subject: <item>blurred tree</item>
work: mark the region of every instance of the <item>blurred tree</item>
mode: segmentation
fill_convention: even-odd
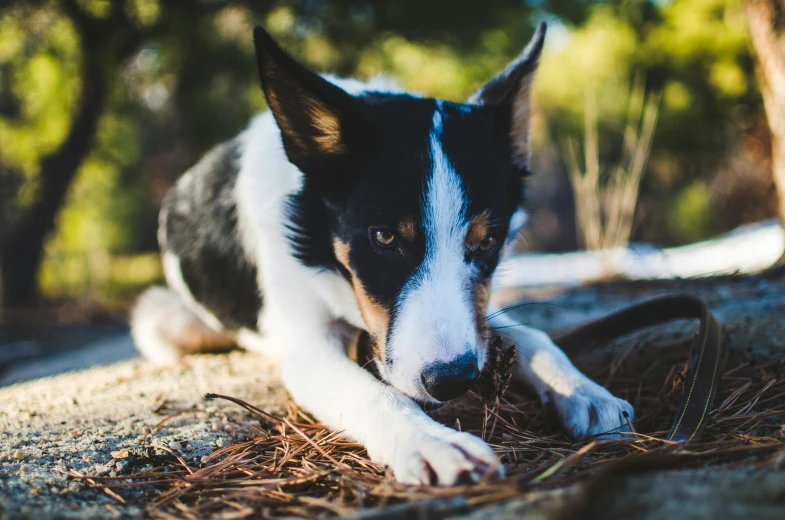
[[[296,53],[306,56],[306,60],[342,73],[353,72],[367,45],[380,36],[395,34],[410,39],[444,39],[443,46],[463,50],[473,49],[489,27],[509,29],[517,48],[531,32],[525,13],[529,10],[514,0],[503,0],[479,14],[468,4],[455,5],[448,24],[442,24],[440,7],[427,8],[412,0],[390,3],[357,0],[254,2],[151,0],[13,0],[5,3],[0,31],[5,30],[5,57],[0,47],[0,114],[5,153],[0,156],[5,187],[15,175],[5,172],[17,167],[22,170],[20,187],[1,192],[17,206],[16,214],[4,215],[0,244],[0,273],[3,305],[19,305],[33,299],[45,244],[59,216],[62,225],[47,254],[49,259],[64,258],[57,266],[58,276],[68,277],[80,270],[63,243],[67,235],[75,233],[96,203],[103,214],[117,213],[116,190],[100,190],[103,184],[121,185],[124,172],[138,165],[147,170],[166,170],[154,190],[159,193],[203,149],[239,130],[263,103],[255,78],[250,38],[253,19],[266,19],[271,29]],[[89,243],[107,243],[95,226],[77,238],[92,272],[100,269],[100,248],[91,247]],[[77,212],[59,212],[69,198],[82,208]],[[79,171],[92,182],[72,184]],[[141,142],[142,151],[135,150],[128,140]]]
[[[700,239],[746,222],[771,216],[770,197],[765,189],[751,209],[728,211],[729,199],[760,185],[771,186],[771,174],[765,161],[747,143],[749,136],[757,141],[756,127],[761,107],[742,6],[738,0],[680,0],[661,2],[630,0],[596,5],[586,20],[563,37],[561,45],[545,53],[534,91],[548,128],[539,136],[556,143],[568,136],[583,136],[584,100],[587,94],[596,99],[600,126],[600,163],[610,165],[619,157],[629,90],[634,76],[639,73],[646,77],[646,90],[662,93],[658,127],[651,151],[648,173],[643,180],[633,239],[667,245]],[[717,175],[735,155],[746,156],[751,166],[733,193],[725,193],[714,186]],[[541,168],[560,160],[552,155],[546,158]],[[570,221],[572,215],[559,215],[562,222]],[[549,150],[546,142],[534,149]],[[551,41],[560,36],[551,30]],[[724,172],[729,177],[737,172]]]
[[[254,113],[265,107],[257,82],[251,37],[253,23],[263,23],[293,54],[318,70],[365,78],[381,73],[396,77],[404,88],[461,101],[520,51],[540,18],[551,21],[546,52],[536,84],[535,135],[539,175],[533,180],[560,183],[570,193],[558,155],[548,153],[548,143],[581,134],[585,93],[596,93],[601,143],[618,143],[631,77],[639,72],[647,77],[647,89],[663,91],[661,117],[636,221],[647,220],[633,235],[637,239],[677,243],[737,224],[741,211],[701,220],[691,217],[709,206],[718,165],[742,163],[756,178],[770,174],[758,158],[766,144],[751,146],[761,109],[739,0],[609,0],[600,4],[576,0],[499,0],[478,6],[471,2],[440,3],[417,0],[280,0],[267,2],[204,0],[5,0],[0,14],[0,281],[5,305],[30,301],[38,283],[46,294],[104,294],[120,275],[131,283],[143,283],[157,272],[154,254],[139,264],[118,256],[155,250],[156,209],[161,197],[177,176],[211,146],[242,130]],[[533,223],[572,222],[570,198],[545,200]],[[745,219],[754,219],[766,214],[759,197],[747,198]],[[575,233],[543,229],[540,235],[558,238],[557,248],[567,248]],[[601,160],[617,156],[619,151],[600,145]],[[745,161],[726,161],[728,155],[741,156]],[[753,185],[746,176],[739,189]]]
[[[112,74],[116,73],[116,63],[128,57],[142,38],[142,33],[134,28],[120,4],[115,4],[104,17],[94,17],[84,11],[75,0],[63,0],[60,6],[73,25],[82,51],[82,62],[78,73],[81,89],[67,136],[55,150],[41,158],[37,189],[32,201],[14,227],[4,234],[0,257],[3,282],[2,301],[8,305],[18,304],[32,297],[35,279],[41,259],[43,242],[54,226],[55,217],[65,198],[65,193],[84,157],[92,145],[99,119],[104,107]]]
[[[772,168],[779,198],[779,218],[785,226],[785,0],[744,0],[751,38],[759,66],[760,81],[759,81],[771,135],[772,159]]]
[[[0,275],[2,279],[0,303],[11,306],[29,302],[34,296],[45,241],[54,227],[56,218],[65,201],[68,190],[95,143],[98,127],[126,60],[137,52],[143,42],[158,35],[175,20],[183,25],[212,15],[222,6],[215,2],[159,2],[144,0],[87,1],[69,0],[51,1],[37,0],[26,2],[8,2],[3,20],[8,44],[1,77],[13,84],[0,90],[0,108],[5,107],[4,115],[16,116],[16,123],[6,126],[3,138],[8,144],[6,156],[0,155],[0,161],[15,162],[36,171],[26,179],[25,191],[16,193],[16,199],[24,199],[19,215],[5,216],[0,241]],[[41,145],[52,150],[39,154],[24,146]],[[41,130],[49,139],[38,139],[29,133]],[[32,95],[24,91],[24,82],[33,83]],[[64,117],[55,108],[71,113]],[[56,80],[41,86],[53,75]],[[3,179],[10,178],[10,174],[4,172]],[[14,35],[22,41],[12,42]],[[10,149],[18,146],[15,155]],[[5,199],[14,198],[5,193]]]

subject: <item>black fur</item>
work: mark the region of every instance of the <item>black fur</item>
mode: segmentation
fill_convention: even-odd
[[[437,106],[434,100],[392,95],[374,94],[363,98],[370,103],[366,110],[373,114],[363,136],[368,146],[351,151],[345,169],[364,174],[352,182],[343,194],[333,194],[328,201],[307,174],[303,190],[290,200],[291,237],[297,257],[307,266],[336,270],[347,276],[335,257],[332,244],[333,236],[351,245],[351,266],[367,291],[382,304],[392,306],[403,286],[422,262],[425,252],[424,230],[419,229],[414,242],[402,242],[394,252],[380,251],[370,243],[367,227],[382,225],[394,228],[403,217],[411,218],[420,225],[422,221],[422,196],[432,167],[429,153],[433,114]],[[524,184],[520,171],[507,159],[512,155],[509,137],[509,114],[500,110],[443,103],[444,120],[442,145],[460,177],[469,200],[468,218],[490,210],[500,242],[506,237],[510,218],[522,201]],[[498,262],[497,255],[481,261],[473,259],[488,277]],[[353,136],[345,136],[349,143]]]
[[[434,113],[438,108],[442,114],[441,144],[468,194],[468,218],[488,211],[499,243],[505,241],[511,216],[522,201],[525,168],[513,160],[514,146],[511,140],[512,95],[534,70],[541,45],[541,31],[521,58],[479,92],[473,105],[451,103],[397,94],[375,93],[351,96],[298,63],[281,49],[264,30],[257,28],[255,38],[260,77],[266,97],[279,126],[287,156],[305,174],[303,189],[289,200],[290,236],[294,253],[306,266],[337,271],[349,280],[352,274],[337,261],[333,248],[334,238],[350,245],[350,266],[371,298],[389,309],[394,322],[396,302],[405,284],[414,277],[425,256],[424,230],[419,229],[413,241],[400,240],[393,250],[376,248],[368,232],[374,225],[395,228],[402,218],[409,218],[422,226],[422,197],[432,169],[430,155]],[[319,148],[323,118],[340,123],[340,141],[327,150]],[[498,263],[498,253],[481,258],[467,256],[467,261],[476,263],[481,279],[490,276]]]
[[[393,322],[396,317],[396,302],[408,281],[416,280],[426,252],[422,210],[425,189],[432,171],[431,142],[435,111],[441,112],[440,144],[459,177],[466,195],[468,219],[485,211],[491,218],[492,232],[500,243],[506,239],[511,216],[522,201],[526,166],[514,158],[515,146],[511,139],[512,92],[533,73],[544,34],[542,27],[524,55],[476,95],[473,104],[457,104],[403,94],[369,93],[353,96],[299,64],[281,49],[262,29],[256,28],[255,39],[260,77],[264,91],[279,128],[288,159],[304,173],[303,188],[288,200],[288,226],[293,253],[305,266],[336,271],[349,281],[353,271],[369,296],[389,310]],[[184,176],[165,202],[166,247],[179,258],[183,277],[194,298],[228,328],[255,328],[262,301],[257,282],[257,271],[242,248],[237,231],[236,202],[232,193],[237,177],[237,141],[218,146]],[[412,220],[417,228],[413,240],[400,238],[392,249],[377,246],[370,232],[376,225],[396,229],[403,218]],[[499,259],[499,250],[480,258],[467,253],[466,261],[476,264],[479,282],[490,277]],[[349,246],[349,269],[336,259],[333,243],[336,238]]]
[[[234,330],[244,327],[253,330],[257,329],[257,318],[262,305],[262,297],[259,292],[256,266],[247,259],[238,238],[236,207],[233,191],[238,173],[237,167],[238,145],[235,140],[217,146],[183,176],[165,200],[163,212],[166,240],[162,247],[178,257],[183,278],[195,300],[222,322],[227,329]]]

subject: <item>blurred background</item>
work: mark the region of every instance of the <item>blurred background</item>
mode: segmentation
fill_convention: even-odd
[[[750,37],[768,32],[785,42],[774,21],[785,17],[782,0],[617,0],[597,3],[580,0],[491,0],[484,2],[321,0],[247,2],[212,0],[2,0],[0,11],[0,311],[6,324],[46,319],[47,313],[28,310],[58,308],[57,320],[82,319],[86,311],[118,317],[143,287],[162,278],[155,242],[157,211],[162,197],[178,176],[212,146],[242,130],[254,113],[266,109],[253,60],[252,27],[262,23],[291,53],[319,71],[362,78],[383,74],[396,78],[403,87],[460,102],[519,53],[541,19],[549,23],[547,42],[535,84],[533,117],[534,171],[529,199],[531,217],[521,241],[525,250],[551,252],[624,245],[628,240],[666,247],[700,241],[748,223],[777,217],[776,171],[784,177],[783,144],[771,135],[784,137],[785,93],[769,62],[785,63],[769,37]]]

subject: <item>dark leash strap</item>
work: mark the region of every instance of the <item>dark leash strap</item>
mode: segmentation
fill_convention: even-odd
[[[708,415],[711,410],[725,357],[725,345],[722,339],[721,327],[705,303],[698,298],[687,294],[675,294],[653,298],[625,308],[601,318],[567,329],[551,332],[551,338],[571,357],[591,346],[625,335],[640,329],[678,319],[697,318],[700,322],[680,407],[666,440],[677,442],[686,442],[700,435],[705,427]]]

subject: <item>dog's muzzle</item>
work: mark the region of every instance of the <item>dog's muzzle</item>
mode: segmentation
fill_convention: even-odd
[[[468,353],[460,356],[448,363],[437,362],[430,365],[424,370],[421,376],[422,384],[430,396],[439,401],[444,402],[457,398],[467,391],[478,378],[480,373],[475,354]]]

